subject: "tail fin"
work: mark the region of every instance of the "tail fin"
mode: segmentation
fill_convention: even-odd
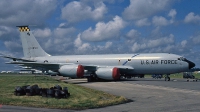
[[[51,56],[45,52],[41,47],[32,33],[28,27],[29,26],[16,26],[19,27],[21,42],[22,40],[22,44],[24,55],[27,58],[34,57],[38,57]]]

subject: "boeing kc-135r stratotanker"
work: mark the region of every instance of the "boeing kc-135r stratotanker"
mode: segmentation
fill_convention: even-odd
[[[7,63],[12,64],[18,64],[21,66],[25,66],[44,71],[51,71],[65,77],[78,78],[86,77],[90,81],[94,81],[98,79],[113,80],[119,80],[121,76],[127,77],[130,76],[134,76],[140,74],[166,74],[165,80],[170,81],[169,74],[187,71],[195,66],[194,63],[179,55],[167,53],[148,53],[126,54],[118,54],[84,55],[74,55],[56,56],[52,56],[48,54],[43,50],[30,30],[28,26],[16,26],[19,27],[20,35],[21,40],[24,54],[24,58],[17,58],[9,56],[2,56],[5,58],[13,59],[13,61]]]

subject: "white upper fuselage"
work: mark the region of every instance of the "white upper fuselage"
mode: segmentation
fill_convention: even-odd
[[[113,54],[93,55],[74,55],[60,56],[56,56],[36,57],[30,59],[39,62],[58,63],[71,63],[85,65],[98,66],[102,67],[103,66],[111,66],[115,67],[120,66],[131,67],[134,69],[132,73],[133,74],[168,74],[186,71],[189,70],[189,63],[185,61],[181,60],[180,61],[181,56],[173,54],[165,53],[147,53],[141,54],[137,53],[139,54]]]

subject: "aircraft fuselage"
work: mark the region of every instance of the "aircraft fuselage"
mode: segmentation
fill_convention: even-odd
[[[143,54],[117,54],[97,55],[77,55],[57,56],[37,57],[30,59],[38,62],[51,63],[71,63],[85,65],[105,66],[115,66],[113,67],[122,66],[128,66],[133,68],[134,70],[130,73],[133,74],[168,74],[182,72],[189,70],[192,63],[192,62],[189,63],[183,60],[181,60],[182,57],[178,55],[166,53],[147,53]]]

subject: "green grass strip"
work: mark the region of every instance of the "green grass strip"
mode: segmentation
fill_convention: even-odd
[[[19,75],[11,75],[5,76],[0,75],[0,104],[7,105],[25,106],[32,107],[54,108],[61,109],[84,109],[102,107],[119,104],[129,101],[127,99],[121,96],[117,96],[113,95],[100,91],[95,90],[77,85],[73,84],[63,83],[65,82],[58,81],[47,76],[43,76],[25,75],[27,76]],[[46,98],[41,96],[15,96],[14,93],[14,89],[16,86],[33,85],[36,84],[40,87],[43,88],[49,88],[54,86],[57,84],[63,87],[68,87],[69,93],[70,91],[71,96],[65,99]]]

